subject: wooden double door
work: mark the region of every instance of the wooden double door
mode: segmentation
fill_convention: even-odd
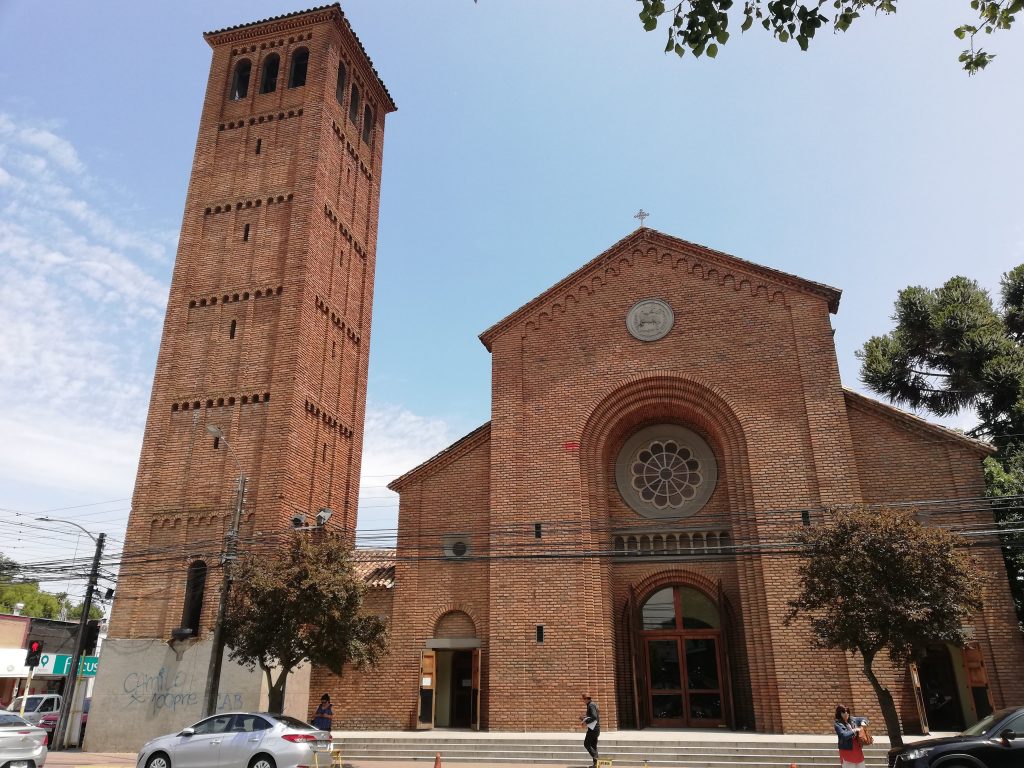
[[[665,587],[649,597],[640,609],[638,639],[642,680],[641,717],[648,725],[666,727],[715,727],[727,724],[727,687],[728,673],[719,606],[706,594],[687,586]]]
[[[683,633],[661,634],[645,633],[644,641],[647,664],[648,714],[650,725],[668,727],[715,727],[725,723],[721,644],[720,633]]]

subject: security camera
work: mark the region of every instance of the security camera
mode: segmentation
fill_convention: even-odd
[[[292,525],[297,528],[306,526],[307,517],[305,513],[297,513],[292,515],[291,520]]]
[[[320,526],[324,526],[333,514],[333,510],[329,508],[320,508],[316,516],[316,525]]]

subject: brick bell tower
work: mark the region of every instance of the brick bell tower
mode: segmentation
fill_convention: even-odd
[[[364,420],[385,116],[396,107],[340,7],[335,4],[204,34],[213,53],[112,616],[93,699],[90,748],[137,748],[143,737],[164,733],[199,719],[222,576],[220,558],[233,515],[237,477],[243,471],[247,479],[238,545],[282,535],[300,521],[312,526],[320,509],[332,510],[327,527],[354,535]],[[226,709],[259,707],[261,678],[225,660],[220,688]],[[306,713],[306,691],[295,690],[296,712]]]

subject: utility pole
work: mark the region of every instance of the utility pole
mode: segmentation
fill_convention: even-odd
[[[105,533],[100,533],[96,541],[96,547],[78,629],[74,653],[71,660],[71,666],[67,674],[58,721],[54,731],[54,738],[50,750],[59,751],[65,747],[65,738],[70,714],[74,705],[75,691],[93,596],[97,586],[99,567],[105,541]]]
[[[231,583],[231,567],[236,557],[239,531],[244,505],[244,498],[247,479],[244,472],[240,472],[231,527],[226,535],[225,546],[225,553],[222,560],[223,578],[217,616],[214,625],[211,654],[205,694],[205,707],[204,716],[213,716],[216,712],[224,648],[223,625],[227,610]]]

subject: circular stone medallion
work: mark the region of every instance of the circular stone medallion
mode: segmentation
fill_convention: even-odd
[[[674,324],[674,313],[668,303],[660,299],[650,298],[638,302],[629,310],[626,320],[627,328],[632,336],[638,340],[647,342],[659,340],[668,334]]]

